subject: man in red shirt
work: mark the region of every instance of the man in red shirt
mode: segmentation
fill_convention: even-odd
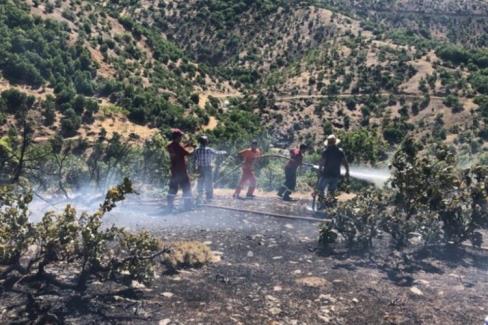
[[[180,129],[172,129],[172,141],[166,148],[169,153],[171,162],[171,176],[169,186],[169,191],[167,199],[168,207],[170,209],[174,209],[174,201],[179,188],[180,186],[183,191],[184,206],[186,209],[190,209],[192,205],[192,197],[190,180],[187,172],[186,159],[191,153],[188,149],[181,145],[181,141],[184,134]]]
[[[307,149],[307,145],[303,144],[298,148],[290,149],[290,158],[284,169],[285,173],[285,183],[281,187],[278,192],[278,196],[282,197],[286,201],[291,201],[291,196],[290,198],[291,193],[295,190],[296,186],[297,172],[298,167],[302,165],[303,161],[303,155]]]
[[[244,160],[242,166],[242,174],[241,179],[238,186],[235,191],[233,197],[236,198],[240,198],[240,193],[245,184],[249,182],[249,187],[247,193],[247,198],[255,198],[254,193],[256,186],[256,178],[254,174],[254,165],[255,161],[261,157],[261,151],[257,147],[257,142],[255,139],[252,143],[251,148],[246,149],[240,152],[239,156]]]

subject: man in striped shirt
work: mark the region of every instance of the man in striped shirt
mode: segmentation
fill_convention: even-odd
[[[213,200],[213,168],[212,164],[215,157],[227,154],[227,151],[218,151],[212,148],[208,147],[208,140],[207,136],[201,136],[199,139],[199,147],[194,151],[193,155],[194,165],[199,175],[198,178],[198,182],[197,186],[198,196],[197,200],[200,201],[205,191],[207,201]]]

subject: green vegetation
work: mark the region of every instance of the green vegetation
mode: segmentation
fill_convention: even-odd
[[[347,154],[347,157],[350,163],[369,163],[374,164],[387,158],[386,151],[386,145],[377,134],[366,129],[358,129],[360,130],[339,133],[339,137],[341,141],[340,147],[341,146]]]
[[[341,204],[329,212],[333,222],[322,224],[320,242],[327,247],[343,238],[347,245],[364,248],[373,246],[380,233],[387,233],[395,248],[402,248],[410,244],[410,239],[415,236],[422,244],[440,244],[459,245],[468,240],[476,247],[481,247],[482,237],[479,231],[488,227],[488,215],[486,209],[488,194],[486,185],[488,181],[488,170],[485,165],[476,165],[465,170],[457,169],[454,155],[444,146],[440,145],[433,148],[431,154],[421,154],[421,147],[409,138],[394,156],[392,163],[392,172],[391,187],[383,192],[362,192],[354,201]]]
[[[71,85],[78,93],[86,95],[94,95],[94,85],[92,81],[96,76],[96,66],[92,61],[86,48],[80,43],[70,47],[67,42],[68,34],[65,26],[50,20],[44,20],[30,16],[24,5],[17,2],[5,1],[0,12],[0,68],[3,72],[3,76],[12,83],[26,84],[37,88],[47,83],[56,89],[65,85]]]
[[[38,223],[30,223],[28,206],[33,196],[18,186],[0,186],[0,202],[2,206],[0,213],[0,279],[4,282],[3,291],[16,291],[27,300],[26,313],[16,315],[17,319],[45,319],[48,314],[50,321],[59,322],[55,313],[51,313],[54,306],[40,306],[36,301],[45,296],[44,292],[33,288],[48,287],[51,293],[58,294],[68,290],[76,297],[96,299],[96,295],[90,289],[93,283],[109,283],[128,288],[132,280],[149,285],[158,273],[173,272],[182,267],[198,267],[211,261],[213,255],[206,245],[194,242],[165,245],[159,240],[146,232],[133,233],[114,226],[107,228],[102,225],[103,217],[128,195],[134,192],[131,181],[125,179],[122,183],[107,192],[105,199],[96,212],[79,216],[74,208],[68,205],[62,213],[47,212]],[[73,300],[71,297],[62,303],[67,308]],[[70,276],[64,275],[67,270]],[[110,291],[105,293],[111,295]]]

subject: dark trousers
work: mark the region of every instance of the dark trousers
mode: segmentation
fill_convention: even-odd
[[[285,182],[280,188],[278,192],[278,195],[288,199],[289,198],[291,193],[296,190],[297,174],[297,170],[294,168],[290,168],[286,167],[285,170]]]
[[[180,187],[182,189],[183,193],[184,204],[186,208],[191,208],[192,202],[192,197],[190,180],[186,172],[178,172],[172,173],[169,185],[169,190],[167,200],[169,207],[174,207],[174,201],[177,193]]]
[[[198,192],[198,197],[200,198],[202,197],[204,192],[205,192],[207,200],[209,200],[213,199],[213,172],[212,167],[208,166],[210,167],[199,167],[198,170],[199,173],[198,180],[197,188]]]

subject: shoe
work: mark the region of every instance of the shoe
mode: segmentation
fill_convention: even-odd
[[[257,198],[255,197],[257,196],[250,194],[246,195],[246,198],[251,199]]]
[[[290,197],[288,196],[284,196],[286,197],[283,197],[283,201],[290,202],[294,200]]]
[[[232,198],[235,199],[241,199],[241,197],[237,194],[233,194]]]
[[[282,192],[278,192],[277,195],[279,197],[283,198],[283,193]]]

